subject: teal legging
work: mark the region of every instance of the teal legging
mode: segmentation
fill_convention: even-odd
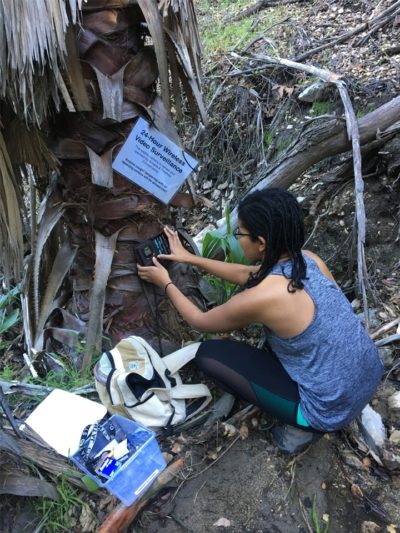
[[[239,342],[219,340],[210,340],[202,343],[199,348],[196,357],[197,364],[213,381],[223,389],[246,400],[268,412],[283,422],[310,431],[318,431],[311,427],[301,412],[298,384],[291,379],[275,354]]]

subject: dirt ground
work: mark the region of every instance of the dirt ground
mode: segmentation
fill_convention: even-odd
[[[160,504],[160,499],[154,507],[143,512],[139,522],[130,532],[145,531],[151,533],[159,531],[170,533],[189,531],[196,533],[206,533],[210,531],[273,533],[320,531],[359,533],[364,522],[373,522],[383,528],[375,531],[385,531],[387,524],[400,524],[400,513],[398,503],[399,477],[380,479],[378,473],[366,467],[360,470],[344,464],[342,454],[347,449],[340,435],[327,435],[301,455],[292,460],[278,453],[270,441],[268,432],[253,430],[246,440],[238,439],[228,452],[219,459],[212,467],[197,477],[192,473],[180,489],[172,491],[172,502]],[[193,452],[189,460],[194,463],[202,459],[202,452]],[[367,498],[359,498],[356,486]]]

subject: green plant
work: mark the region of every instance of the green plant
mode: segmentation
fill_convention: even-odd
[[[10,312],[8,311],[9,306],[14,303],[17,298],[19,294],[19,288],[20,287],[16,286],[5,294],[0,296],[0,335],[11,328],[19,319],[20,315],[20,311],[17,307]]]
[[[316,116],[318,116],[326,114],[330,112],[331,108],[331,103],[327,101],[315,101],[312,106],[311,109],[311,115]]]
[[[63,475],[58,482],[56,488],[59,497],[58,501],[51,500],[46,498],[38,499],[34,504],[35,512],[41,516],[40,531],[46,533],[53,533],[61,531],[74,531],[73,514],[74,509],[77,509],[77,514],[84,505],[88,509],[90,509],[84,501],[79,496],[78,490],[72,487]]]
[[[263,140],[265,149],[266,148],[270,148],[268,147],[272,144],[273,138],[273,132],[270,130],[264,134],[264,138]]]
[[[268,29],[289,14],[286,7],[276,8],[270,13],[265,13],[255,25],[253,17],[244,17],[238,20],[229,20],[243,11],[248,5],[248,0],[221,0],[215,1],[207,0],[203,0],[199,7],[200,11],[203,15],[200,19],[202,41],[204,46],[207,57],[216,53],[226,52],[244,44],[267,30],[269,37],[274,38],[274,30]]]
[[[5,366],[4,366],[0,372],[0,379],[6,381],[12,381],[14,377],[14,370],[11,366],[7,365]]]
[[[329,518],[321,527],[320,521],[317,510],[316,503],[316,498],[314,497],[313,503],[311,511],[311,517],[312,523],[314,530],[315,533],[327,533],[329,529]],[[325,517],[325,515],[324,514],[323,521]]]
[[[368,104],[367,107],[360,109],[357,111],[356,116],[357,118],[361,118],[374,110],[374,106],[372,104]]]
[[[225,209],[226,227],[226,234],[221,233],[218,229],[207,233],[203,241],[202,252],[203,257],[212,258],[221,257],[226,262],[240,264],[249,264],[237,239],[234,237],[230,220],[230,214],[228,208]],[[210,275],[206,278],[211,289],[210,298],[218,305],[227,301],[232,295],[236,289],[236,285],[232,283]]]
[[[57,388],[68,391],[72,389],[78,388],[93,382],[93,371],[91,366],[83,370],[78,370],[69,362],[65,363],[62,371],[51,370],[42,378],[37,378],[29,377],[29,383],[44,385],[48,387]],[[50,354],[57,358],[58,358],[57,354]]]

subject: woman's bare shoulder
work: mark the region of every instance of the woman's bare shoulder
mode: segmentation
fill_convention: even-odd
[[[332,274],[323,260],[316,254],[315,253],[308,250],[302,250],[303,253],[315,261],[317,265],[323,274],[336,283],[334,278]]]

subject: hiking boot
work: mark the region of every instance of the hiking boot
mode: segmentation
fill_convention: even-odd
[[[323,433],[316,433],[305,431],[299,428],[286,424],[274,426],[271,430],[273,443],[277,446],[282,453],[290,455],[295,455],[302,451],[309,445],[318,441],[322,437]]]

